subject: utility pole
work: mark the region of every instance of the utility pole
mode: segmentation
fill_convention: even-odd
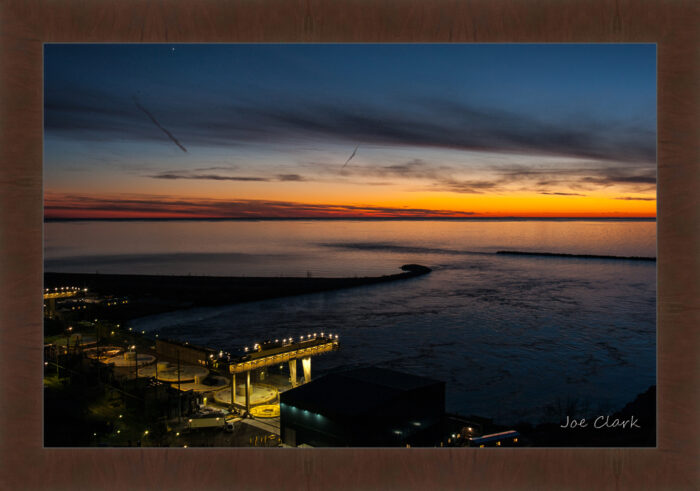
[[[158,358],[157,353],[156,351],[155,368],[155,387],[156,401],[158,404]]]
[[[235,373],[236,372],[232,373],[231,390],[231,409],[232,413],[235,408],[235,389],[236,377]]]
[[[180,355],[179,348],[178,346],[177,353],[177,362],[178,384],[178,422],[180,425],[181,421],[181,400],[180,379]]]

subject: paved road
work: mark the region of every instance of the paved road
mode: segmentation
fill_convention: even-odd
[[[246,418],[242,420],[242,424],[243,423],[268,432],[280,435],[280,422],[279,418],[272,418],[258,419]]]

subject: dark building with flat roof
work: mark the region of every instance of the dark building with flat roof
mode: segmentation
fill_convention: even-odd
[[[435,445],[439,440],[441,423],[445,410],[445,383],[440,381],[381,368],[370,367],[329,374],[280,395],[280,429],[284,443],[293,446],[304,444],[315,446],[376,446]]]

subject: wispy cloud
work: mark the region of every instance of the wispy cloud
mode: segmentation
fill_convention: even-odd
[[[614,199],[620,200],[624,200],[641,201],[656,201],[656,198],[646,197],[618,197]]]
[[[154,179],[163,179],[174,180],[178,179],[199,180],[230,181],[263,181],[261,182],[269,181],[269,179],[261,177],[241,176],[230,176],[214,174],[201,174],[185,172],[178,173],[172,172],[166,172],[147,176]]]
[[[308,217],[458,217],[472,216],[473,212],[444,209],[435,210],[422,208],[396,207],[388,207],[357,204],[321,204],[285,201],[259,200],[228,200],[186,199],[158,196],[138,196],[128,195],[106,198],[84,195],[49,195],[45,198],[45,214],[46,218],[105,216],[113,217],[160,216],[203,218],[248,218],[277,217],[281,218]]]
[[[278,181],[283,182],[297,182],[306,181],[306,178],[298,174],[278,174],[272,177],[250,176],[231,175],[210,173],[202,173],[197,171],[220,169],[230,170],[224,167],[212,167],[210,168],[197,169],[194,171],[165,171],[155,174],[144,176],[150,178],[155,179],[176,180],[180,179],[189,180],[206,180],[221,181],[264,182]]]
[[[490,165],[467,166],[436,164],[420,159],[411,159],[404,162],[387,165],[356,165],[339,171],[336,165],[318,162],[308,162],[303,166],[309,173],[320,176],[353,179],[381,178],[390,179],[392,183],[413,182],[412,190],[422,192],[428,191],[479,194],[487,192],[506,192],[510,191],[577,196],[586,194],[567,191],[573,189],[593,191],[615,186],[626,189],[631,192],[655,190],[655,165],[650,165],[631,167],[585,159],[572,159],[559,163],[522,165]]]
[[[616,176],[594,177],[586,177],[581,179],[581,182],[600,185],[627,184],[656,184],[656,176],[640,175],[634,175],[632,176]]]
[[[359,147],[359,145],[355,147],[352,153],[349,157],[345,162],[342,167],[344,168],[356,154],[357,150]]]
[[[133,100],[137,108],[147,115],[152,122],[170,138],[183,152],[187,152],[187,150],[178,140],[172,133],[162,126],[152,113],[139,103],[138,99],[134,95]]]
[[[577,196],[582,197],[586,195],[576,193],[556,192],[541,192],[538,194],[547,195],[566,196]]]
[[[306,181],[307,179],[302,176],[298,174],[279,174],[276,176],[277,180],[285,182],[288,181],[297,182],[302,181]]]

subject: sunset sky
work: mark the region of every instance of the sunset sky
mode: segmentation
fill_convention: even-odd
[[[656,209],[656,54],[655,45],[364,45],[218,45],[142,44],[124,45],[46,44],[45,49],[45,115],[44,170],[45,214],[47,218],[247,217],[476,217],[487,216],[654,217]]]

